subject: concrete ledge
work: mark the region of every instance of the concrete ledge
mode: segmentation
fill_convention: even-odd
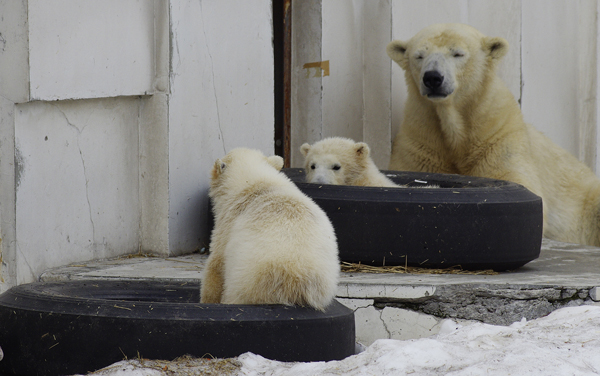
[[[443,320],[450,318],[456,321],[474,320],[496,325],[507,325],[525,318],[529,320],[544,316],[558,308],[588,304],[597,304],[600,297],[600,248],[556,242],[544,239],[540,258],[515,271],[488,275],[392,274],[342,273],[337,295],[340,302],[355,310],[357,329],[357,340],[367,345],[380,338],[408,339],[425,337],[437,333]],[[78,279],[161,279],[184,282],[200,280],[207,255],[193,254],[171,258],[143,257],[137,256],[69,265],[44,272],[39,279],[43,281],[58,281]]]

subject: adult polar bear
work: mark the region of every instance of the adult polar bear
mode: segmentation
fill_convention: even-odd
[[[387,53],[405,72],[408,93],[403,122],[395,139],[389,169],[462,174],[508,180],[521,184],[542,197],[544,209],[544,236],[555,240],[600,246],[600,182],[589,168],[524,121],[519,106],[511,93],[496,74],[497,63],[508,51],[508,42],[501,38],[485,36],[477,30],[465,24],[435,24],[422,30],[408,41],[392,41],[387,47]]]

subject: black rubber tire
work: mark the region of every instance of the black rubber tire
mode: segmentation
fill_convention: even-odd
[[[328,215],[336,231],[341,261],[374,265],[404,265],[443,268],[459,266],[465,270],[492,269],[500,271],[517,268],[538,257],[540,253],[543,227],[542,202],[541,198],[520,185],[506,181],[458,175],[389,171],[382,171],[397,184],[421,185],[414,180],[440,185],[437,189],[340,186],[305,183],[304,169],[283,169],[284,173],[306,194],[314,200]]]
[[[4,352],[4,358],[0,363],[0,375],[47,375],[84,374],[128,358],[139,357],[169,360],[188,354],[199,357],[233,357],[249,351],[271,359],[283,361],[314,361],[339,360],[355,353],[355,328],[353,311],[335,301],[323,312],[312,309],[279,305],[239,305],[199,304],[199,283],[176,284],[157,281],[95,281],[80,281],[33,283],[14,287],[0,296],[0,346]]]

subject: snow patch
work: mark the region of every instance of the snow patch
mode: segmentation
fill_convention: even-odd
[[[301,363],[288,363],[269,360],[253,353],[245,353],[236,358],[236,363],[242,366],[231,375],[258,376],[276,376],[337,375],[360,376],[375,375],[388,376],[404,374],[419,376],[449,375],[456,376],[479,375],[507,375],[534,376],[599,375],[600,369],[600,307],[591,305],[558,309],[545,317],[529,321],[524,319],[509,326],[499,326],[480,323],[466,323],[462,325],[447,319],[441,325],[439,334],[428,338],[405,340],[380,339],[376,341],[364,351],[340,361]],[[93,374],[107,376],[167,375],[156,370],[126,369],[127,361],[118,363],[118,369],[109,369]]]

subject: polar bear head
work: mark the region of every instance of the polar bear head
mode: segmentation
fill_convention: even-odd
[[[334,137],[324,139],[311,146],[307,143],[303,144],[300,149],[305,158],[305,162],[304,166],[306,173],[306,180],[310,183],[316,183],[338,185],[353,185],[354,180],[361,176],[368,167],[370,159],[370,150],[367,144],[363,142],[355,142],[350,139],[338,137]]]
[[[210,196],[213,197],[228,193],[234,193],[239,189],[243,189],[248,182],[257,178],[260,179],[262,175],[267,175],[277,173],[282,169],[284,162],[280,156],[272,156],[266,157],[261,151],[247,148],[237,148],[232,150],[224,157],[216,160],[213,166],[211,173]]]
[[[408,85],[418,90],[422,96],[432,101],[443,101],[454,96],[461,96],[470,97],[476,90],[482,86],[487,74],[494,73],[496,64],[508,52],[508,43],[505,39],[497,37],[487,37],[471,26],[460,24],[434,24],[420,31],[408,41],[395,40],[388,44],[387,53],[400,67],[406,71],[406,81]]]

